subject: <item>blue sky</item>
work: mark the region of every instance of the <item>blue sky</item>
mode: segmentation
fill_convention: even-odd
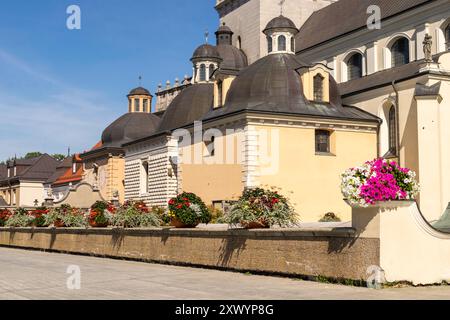
[[[191,73],[190,57],[197,46],[203,43],[205,30],[210,32],[210,42],[214,41],[214,32],[219,25],[218,16],[214,8],[215,0],[186,1],[182,0],[82,0],[76,1],[54,0],[16,0],[0,2],[0,160],[34,151],[53,153],[66,153],[69,145],[74,153],[87,150],[99,140],[103,129],[127,110],[126,93],[139,84],[138,76],[143,75],[142,85],[155,93],[158,84]],[[66,8],[73,3],[81,8],[81,30],[68,30],[66,26]]]

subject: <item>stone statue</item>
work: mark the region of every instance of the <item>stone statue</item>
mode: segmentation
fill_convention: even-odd
[[[423,49],[426,63],[427,62],[433,62],[432,55],[432,44],[433,44],[432,40],[432,36],[431,36],[428,34],[426,34],[423,43]]]

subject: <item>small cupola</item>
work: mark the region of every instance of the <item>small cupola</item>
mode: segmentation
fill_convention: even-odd
[[[266,27],[263,31],[267,38],[267,46],[268,54],[287,53],[291,54],[295,54],[295,36],[299,31],[293,21],[286,17],[282,15],[280,15],[269,22]]]
[[[148,90],[142,87],[138,87],[136,88],[131,90],[127,97],[128,97],[129,103],[128,111],[131,113],[139,113],[137,112],[146,113],[151,113],[152,99],[153,97]]]
[[[222,45],[232,45],[232,38],[234,33],[232,31],[224,22],[223,25],[219,27],[219,29],[215,32],[216,36],[216,42],[217,46]]]
[[[197,48],[194,52],[191,61],[193,64],[193,84],[202,83],[208,83],[212,80],[211,78],[214,71],[219,68],[222,59],[216,47],[206,43]]]

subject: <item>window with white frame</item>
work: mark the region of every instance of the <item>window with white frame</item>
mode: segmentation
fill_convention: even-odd
[[[282,35],[281,34],[278,38],[278,51],[285,51],[287,50],[286,43],[286,36]]]
[[[205,64],[201,64],[200,66],[199,77],[199,81],[206,81],[206,68]]]

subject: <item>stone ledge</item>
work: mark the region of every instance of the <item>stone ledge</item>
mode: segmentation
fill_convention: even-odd
[[[110,228],[106,229],[32,228],[0,228],[0,246],[124,259],[130,259],[158,263],[195,266],[230,270],[280,274],[292,276],[322,276],[331,278],[361,280],[367,277],[366,273],[369,267],[380,263],[380,239],[357,238],[353,229],[345,228],[327,231],[323,230],[276,229],[266,230],[248,230],[238,229],[224,230],[159,228],[151,229],[128,229]]]
[[[15,233],[19,232],[24,233],[30,233],[81,234],[97,234],[102,235],[121,234],[133,236],[133,235],[140,236],[146,235],[151,236],[167,235],[172,236],[189,236],[200,237],[204,236],[219,237],[235,236],[257,238],[286,238],[309,237],[333,237],[354,238],[356,235],[356,230],[352,228],[347,228],[295,229],[261,229],[249,230],[236,228],[236,229],[221,230],[204,228],[184,229],[178,229],[169,227],[155,228],[135,228],[131,229],[119,228],[17,228],[1,227],[0,232],[5,232]]]

